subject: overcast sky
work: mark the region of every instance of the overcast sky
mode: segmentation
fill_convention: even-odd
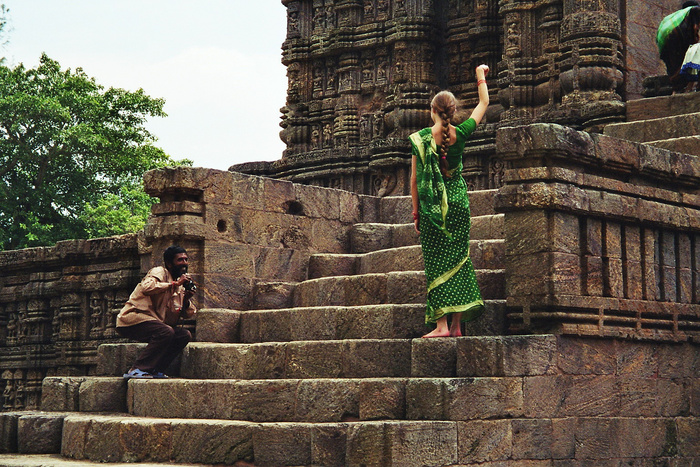
[[[28,68],[37,67],[42,52],[60,63],[62,69],[82,67],[87,74],[106,87],[118,87],[133,91],[141,88],[152,97],[165,98],[168,117],[153,119],[147,128],[159,138],[157,144],[175,159],[189,158],[197,166],[224,169],[235,163],[279,159],[285,146],[279,138],[280,109],[285,103],[287,82],[285,68],[281,63],[281,46],[286,36],[286,10],[279,0],[16,0],[0,0],[9,9],[10,29],[6,35],[9,41],[0,55],[7,58],[7,65],[13,66],[21,62]]]

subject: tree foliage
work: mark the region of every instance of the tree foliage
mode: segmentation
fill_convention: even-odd
[[[177,164],[160,149],[154,146],[155,138],[144,126],[148,117],[163,117],[164,100],[148,97],[142,89],[132,92],[117,88],[106,89],[78,68],[74,71],[61,69],[60,64],[43,54],[37,69],[25,69],[23,65],[12,68],[0,66],[0,249],[12,249],[52,244],[59,240],[109,235],[138,230],[143,224],[153,201],[142,191],[141,182],[143,174],[150,169]]]

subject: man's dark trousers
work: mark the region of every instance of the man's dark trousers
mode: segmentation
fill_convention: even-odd
[[[164,372],[171,363],[191,340],[191,333],[185,329],[173,327],[158,321],[153,320],[140,323],[131,326],[117,327],[117,332],[124,337],[148,344],[138,357],[133,365],[134,368],[150,373]]]

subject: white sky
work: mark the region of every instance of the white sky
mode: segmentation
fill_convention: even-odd
[[[175,159],[187,158],[194,161],[194,166],[223,169],[240,162],[280,159],[285,146],[279,138],[280,108],[285,105],[287,81],[285,68],[281,63],[281,47],[286,35],[286,10],[279,0],[0,0],[9,10],[10,30],[5,34],[9,42],[0,53],[7,58],[6,65],[13,66],[21,62],[28,68],[37,67],[42,52],[60,63],[62,69],[80,67],[104,87],[118,87],[133,91],[141,88],[152,97],[164,98],[167,117],[152,119],[146,127],[159,138],[156,144]]]

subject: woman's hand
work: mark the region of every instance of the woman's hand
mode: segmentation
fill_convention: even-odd
[[[489,71],[489,67],[487,65],[483,64],[476,67],[476,75],[477,79],[485,79],[485,78]]]
[[[417,217],[414,221],[414,225],[415,231],[419,234],[420,234],[419,225],[419,220]]]

